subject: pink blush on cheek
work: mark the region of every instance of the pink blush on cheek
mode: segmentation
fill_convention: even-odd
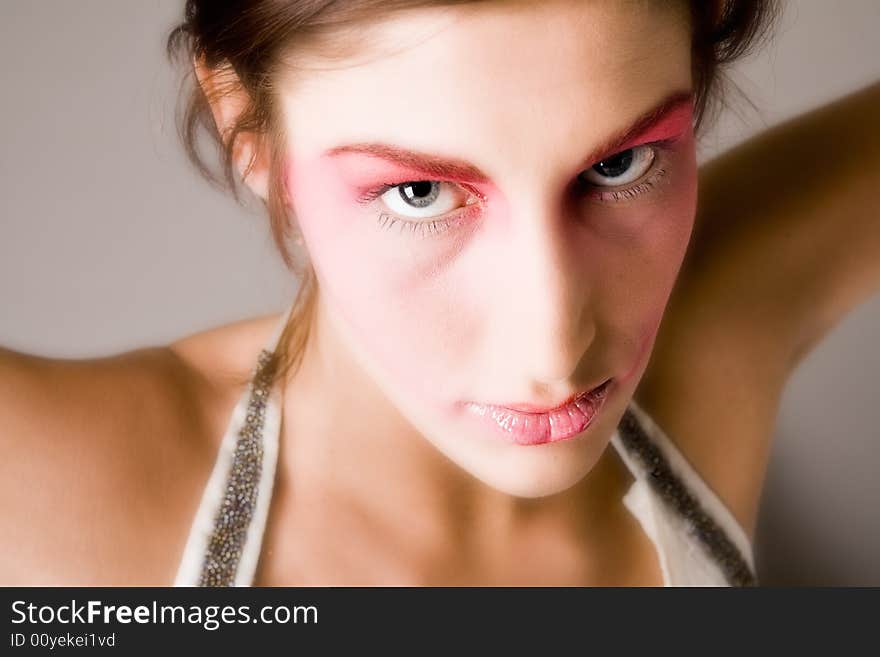
[[[354,211],[348,187],[340,179],[337,172],[331,163],[319,157],[306,159],[290,160],[286,168],[288,176],[286,182],[291,197],[290,202],[295,209],[297,218],[304,233],[312,233],[317,237],[320,233],[320,227],[328,223],[336,224],[336,228],[341,227],[342,219]]]
[[[309,253],[309,258],[317,276],[323,293],[344,300],[355,299],[378,307],[383,301],[375,283],[377,263],[382,260],[371,253],[372,243],[367,239],[370,218],[364,208],[352,200],[350,190],[339,178],[338,173],[331,164],[319,157],[291,161],[288,187],[297,221],[302,231]]]
[[[384,276],[402,259],[401,250],[394,240],[382,239],[381,231],[376,227],[377,217],[375,209],[358,202],[358,192],[341,175],[334,162],[325,157],[315,156],[306,158],[298,158],[290,162],[287,183],[295,216],[304,236],[311,262],[326,292],[334,292],[338,285],[346,289],[363,284],[370,298],[376,295],[376,277]]]
[[[619,382],[622,385],[628,385],[636,374],[646,363],[647,359],[651,352],[662,320],[663,313],[661,312],[654,317],[647,329],[643,331],[640,343],[635,357],[629,369],[620,377]]]
[[[383,232],[375,226],[375,211],[353,201],[352,185],[341,176],[334,162],[316,158],[291,162],[288,185],[322,292],[334,313],[344,324],[353,350],[381,369],[377,376],[390,376],[395,387],[413,392],[422,390],[427,382],[449,383],[448,364],[464,362],[461,341],[448,333],[456,329],[449,325],[449,318],[456,317],[447,287],[425,285],[431,276],[417,273],[405,246],[405,238]],[[426,394],[437,396],[436,386]]]

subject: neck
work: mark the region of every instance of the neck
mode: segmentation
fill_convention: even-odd
[[[597,536],[610,513],[609,499],[619,500],[631,476],[610,446],[590,473],[577,484],[559,494],[535,499],[520,498],[491,488],[448,459],[401,415],[351,355],[333,328],[319,295],[310,334],[299,369],[284,385],[279,480],[292,497],[292,513],[303,514],[294,524],[327,527],[327,523],[348,522],[353,518],[369,532],[378,533],[386,540],[435,553],[443,545],[456,552],[486,553],[506,547],[515,537],[546,531],[580,544],[595,539],[597,543],[607,543],[607,536]]]

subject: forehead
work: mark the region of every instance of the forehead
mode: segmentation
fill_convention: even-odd
[[[281,98],[291,149],[309,155],[341,144],[363,141],[383,141],[408,148],[469,158],[491,172],[505,168],[498,155],[514,170],[546,153],[579,158],[586,149],[623,127],[672,92],[690,89],[690,31],[685,2],[622,0],[547,0],[539,2],[485,2],[453,7],[422,8],[400,13],[365,28],[366,48],[349,59],[330,63],[297,57],[292,77],[281,83]]]

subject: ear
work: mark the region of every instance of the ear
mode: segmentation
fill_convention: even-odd
[[[218,132],[223,137],[224,143],[235,122],[250,102],[250,97],[241,84],[235,72],[229,65],[216,69],[207,68],[201,58],[197,57],[192,62],[199,83],[209,103]],[[264,200],[268,200],[268,177],[270,161],[268,146],[257,134],[249,131],[242,131],[236,136],[233,151],[233,162],[243,181],[256,195]]]

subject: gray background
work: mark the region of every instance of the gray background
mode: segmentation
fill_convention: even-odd
[[[0,128],[0,345],[51,356],[86,357],[154,344],[236,319],[281,309],[297,289],[274,250],[256,202],[241,207],[203,182],[188,165],[174,134],[173,115],[177,77],[163,56],[164,35],[182,10],[182,0],[54,0],[0,0],[0,79],[3,91]],[[880,437],[875,380],[880,372],[880,295],[853,312],[802,364],[789,385],[780,410],[756,542],[758,573],[764,584],[880,585],[880,476]],[[758,109],[727,113],[702,144],[701,162],[764,128],[880,79],[880,0],[789,0],[773,41],[734,69],[735,78]]]

